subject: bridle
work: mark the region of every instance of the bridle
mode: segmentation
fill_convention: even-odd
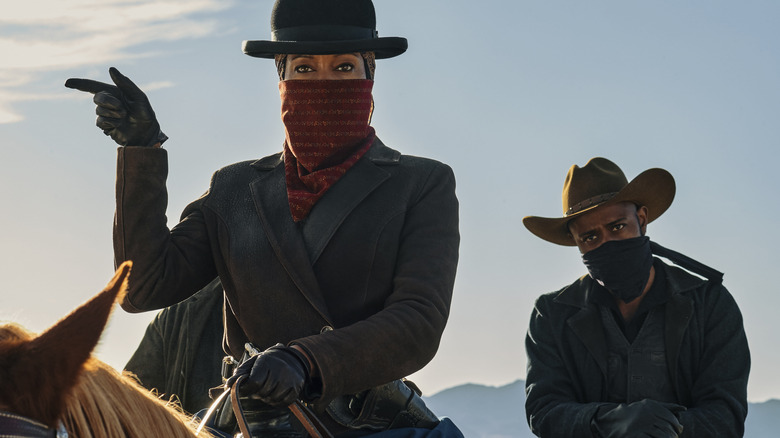
[[[61,422],[59,424],[57,429],[50,428],[43,424],[35,420],[5,411],[0,411],[0,438],[68,438],[68,434]]]

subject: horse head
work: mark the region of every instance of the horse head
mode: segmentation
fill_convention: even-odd
[[[64,411],[66,398],[76,385],[83,370],[106,325],[114,304],[125,293],[132,262],[124,262],[105,289],[37,337],[16,324],[11,323],[0,326],[0,410],[36,420],[50,428],[55,428]]]

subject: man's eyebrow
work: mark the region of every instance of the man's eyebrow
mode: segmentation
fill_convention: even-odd
[[[610,227],[622,222],[626,222],[627,221],[627,217],[621,217],[617,219],[608,223],[607,226]]]

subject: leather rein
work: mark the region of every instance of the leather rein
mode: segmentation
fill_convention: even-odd
[[[242,436],[249,438],[252,436],[239,399],[238,397],[239,387],[247,377],[247,375],[242,375],[236,379],[230,387],[226,388],[224,392],[217,398],[210,409],[205,415],[198,429],[198,433],[206,421],[211,415],[221,399],[230,394],[232,408]],[[296,401],[287,407],[296,417],[304,427],[311,438],[333,438],[333,436],[315,414],[305,405],[300,401]]]

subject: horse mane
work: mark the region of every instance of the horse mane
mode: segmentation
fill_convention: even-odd
[[[87,438],[115,437],[142,438],[152,435],[174,438],[187,438],[195,436],[194,430],[196,426],[176,403],[167,403],[139,385],[136,380],[127,375],[120,373],[103,362],[92,358],[85,365],[85,370],[79,382],[65,401],[65,410],[62,420],[65,427],[72,436]]]
[[[144,388],[131,376],[120,372],[94,357],[90,357],[84,365],[82,372],[76,384],[64,400],[64,409],[61,420],[70,436],[85,438],[117,437],[142,438],[152,435],[174,438],[190,438],[195,436],[195,425],[176,403],[166,402]],[[0,343],[11,342],[17,344],[34,339],[34,334],[15,323],[0,324]],[[204,430],[200,436],[210,436]]]
[[[15,323],[0,324],[0,409],[41,422],[52,429],[61,421],[69,435],[82,438],[126,437],[130,438],[156,436],[176,438],[194,437],[197,425],[175,404],[165,402],[143,387],[134,379],[117,371],[90,354],[99,339],[116,299],[125,293],[131,263],[125,262],[104,290],[56,324],[38,336]],[[211,437],[205,430],[199,436]]]

